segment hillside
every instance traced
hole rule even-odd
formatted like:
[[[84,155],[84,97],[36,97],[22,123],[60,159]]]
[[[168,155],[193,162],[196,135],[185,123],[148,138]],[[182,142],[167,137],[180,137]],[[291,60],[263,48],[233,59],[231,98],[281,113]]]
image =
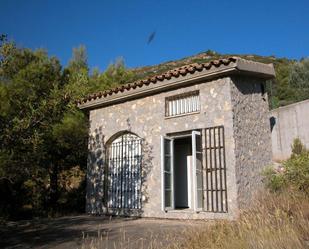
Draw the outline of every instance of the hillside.
[[[309,98],[308,89],[298,89],[294,86],[290,76],[293,70],[297,70],[294,67],[298,65],[298,61],[285,58],[278,58],[274,56],[263,56],[252,54],[221,54],[211,50],[177,60],[165,62],[157,65],[141,67],[130,69],[134,76],[133,79],[137,80],[149,77],[158,74],[163,73],[174,68],[193,63],[203,63],[222,58],[234,56],[241,57],[245,59],[252,60],[268,64],[273,62],[276,73],[276,79],[268,82],[266,88],[268,92],[270,105],[271,109],[290,104],[304,99]]]
[[[222,58],[234,56],[241,57],[245,59],[252,60],[264,63],[273,63],[275,66],[284,64],[285,65],[289,64],[293,61],[285,58],[277,58],[274,56],[262,56],[250,54],[221,54],[211,50],[207,50],[209,51],[198,53],[198,54],[183,58],[178,60],[165,62],[157,65],[147,66],[140,67],[131,69],[136,75],[136,79],[140,79],[157,74],[159,74],[174,68],[193,63],[205,63],[214,60]]]

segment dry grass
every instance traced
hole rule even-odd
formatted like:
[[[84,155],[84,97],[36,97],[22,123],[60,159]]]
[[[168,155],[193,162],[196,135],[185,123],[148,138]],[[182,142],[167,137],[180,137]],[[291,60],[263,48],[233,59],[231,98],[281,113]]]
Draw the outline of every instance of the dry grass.
[[[120,237],[116,240],[110,237],[111,235],[108,233],[102,233],[98,230],[97,236],[90,238],[86,236],[83,236],[83,243],[80,249],[140,249],[152,249],[167,248],[171,245],[177,245],[179,237],[175,233],[157,234],[152,232],[146,233],[143,231],[141,231],[141,236],[139,237],[129,235],[124,228],[117,231],[118,237]]]
[[[132,240],[124,231],[120,233],[120,238],[116,243],[109,241],[109,234],[98,234],[97,238],[84,239],[83,249],[112,248],[129,248],[156,249],[160,248],[179,249],[255,249],[290,249],[309,248],[309,198],[299,193],[292,192],[276,194],[267,192],[260,195],[251,208],[241,213],[240,218],[236,221],[227,221],[205,222],[205,225],[193,226],[187,229],[183,234],[171,233],[144,235],[139,239]]]
[[[269,193],[263,193],[256,201],[253,207],[246,211],[242,212],[239,220],[234,222],[222,221],[217,222],[212,226],[207,226],[189,231],[186,235],[184,242],[171,244],[169,248],[175,249],[180,248],[197,249],[202,248],[231,249],[286,249],[309,248],[309,200],[301,194],[291,193],[287,193],[278,195]]]

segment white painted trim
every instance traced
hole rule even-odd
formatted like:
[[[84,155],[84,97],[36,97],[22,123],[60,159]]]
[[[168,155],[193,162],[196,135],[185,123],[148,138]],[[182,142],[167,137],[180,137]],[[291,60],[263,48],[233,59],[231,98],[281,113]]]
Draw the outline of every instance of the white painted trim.
[[[171,208],[174,209],[175,209],[175,198],[174,194],[175,196],[174,185],[174,177],[175,179],[174,172],[174,139],[171,139],[170,149],[171,153],[171,159],[170,157],[171,165],[171,194],[172,198],[171,202],[172,202]]]
[[[181,117],[191,115],[198,114],[201,112],[199,111],[195,111],[197,112],[193,112],[181,114],[172,116],[165,116],[165,119],[169,119]]]
[[[192,178],[193,196],[193,207],[194,211],[198,211],[197,204],[197,188],[196,171],[196,163],[197,159],[196,154],[196,137],[197,135],[201,135],[201,133],[197,131],[192,131],[192,172],[193,180]]]
[[[188,192],[188,203],[189,209],[192,209],[192,202],[193,204],[192,195],[193,190],[192,185],[192,174],[193,176],[192,172],[193,174],[192,167],[192,156],[187,156],[187,176]]]
[[[174,209],[174,140],[171,138],[163,136],[161,136],[161,207],[162,211],[171,210],[169,209]],[[170,142],[170,163],[171,171],[170,169],[171,179],[171,207],[165,207],[165,160],[165,140],[169,140]]]
[[[169,138],[174,139],[183,138],[188,137],[192,137],[192,134],[183,134],[185,135],[181,135],[169,136]]]
[[[164,175],[164,161],[165,157],[164,152],[164,136],[161,136],[161,210],[164,211],[165,211],[165,200],[164,195],[165,190]]]

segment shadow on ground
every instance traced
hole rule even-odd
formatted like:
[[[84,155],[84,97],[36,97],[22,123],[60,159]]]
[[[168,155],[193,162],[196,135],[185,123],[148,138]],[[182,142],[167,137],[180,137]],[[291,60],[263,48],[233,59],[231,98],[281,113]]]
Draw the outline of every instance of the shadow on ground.
[[[122,218],[113,218],[101,216],[88,216],[85,215],[81,216],[67,217],[52,219],[44,219],[28,221],[12,222],[0,227],[0,248],[138,248],[148,248],[150,243],[154,241],[160,242],[162,246],[169,241],[171,237],[180,236],[189,226],[193,226],[193,223],[189,221],[146,219]],[[194,222],[195,226],[198,223]]]

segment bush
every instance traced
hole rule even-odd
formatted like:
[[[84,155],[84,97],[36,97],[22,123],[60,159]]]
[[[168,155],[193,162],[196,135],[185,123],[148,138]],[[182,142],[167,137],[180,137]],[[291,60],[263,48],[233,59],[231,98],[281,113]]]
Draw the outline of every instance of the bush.
[[[288,189],[293,189],[304,193],[309,197],[309,152],[301,142],[299,139],[295,139],[292,148],[292,153],[291,158],[282,163],[282,165],[276,169],[272,167],[268,167],[263,173],[265,181],[266,187],[270,190],[276,192],[281,191],[285,191]]]
[[[283,186],[286,186],[286,183],[284,175],[277,168],[277,170],[272,167],[274,166],[269,166],[264,170],[263,175],[264,175],[266,188],[274,192],[279,191],[283,190]]]
[[[309,196],[309,153],[307,152],[302,152],[301,154],[297,155],[295,155],[285,162],[284,163],[284,170],[285,168],[284,177],[289,187],[295,188],[295,189],[303,192],[307,195]]]
[[[299,138],[295,138],[291,147],[292,151],[292,153],[291,157],[295,157],[295,156],[304,154],[308,151]]]

